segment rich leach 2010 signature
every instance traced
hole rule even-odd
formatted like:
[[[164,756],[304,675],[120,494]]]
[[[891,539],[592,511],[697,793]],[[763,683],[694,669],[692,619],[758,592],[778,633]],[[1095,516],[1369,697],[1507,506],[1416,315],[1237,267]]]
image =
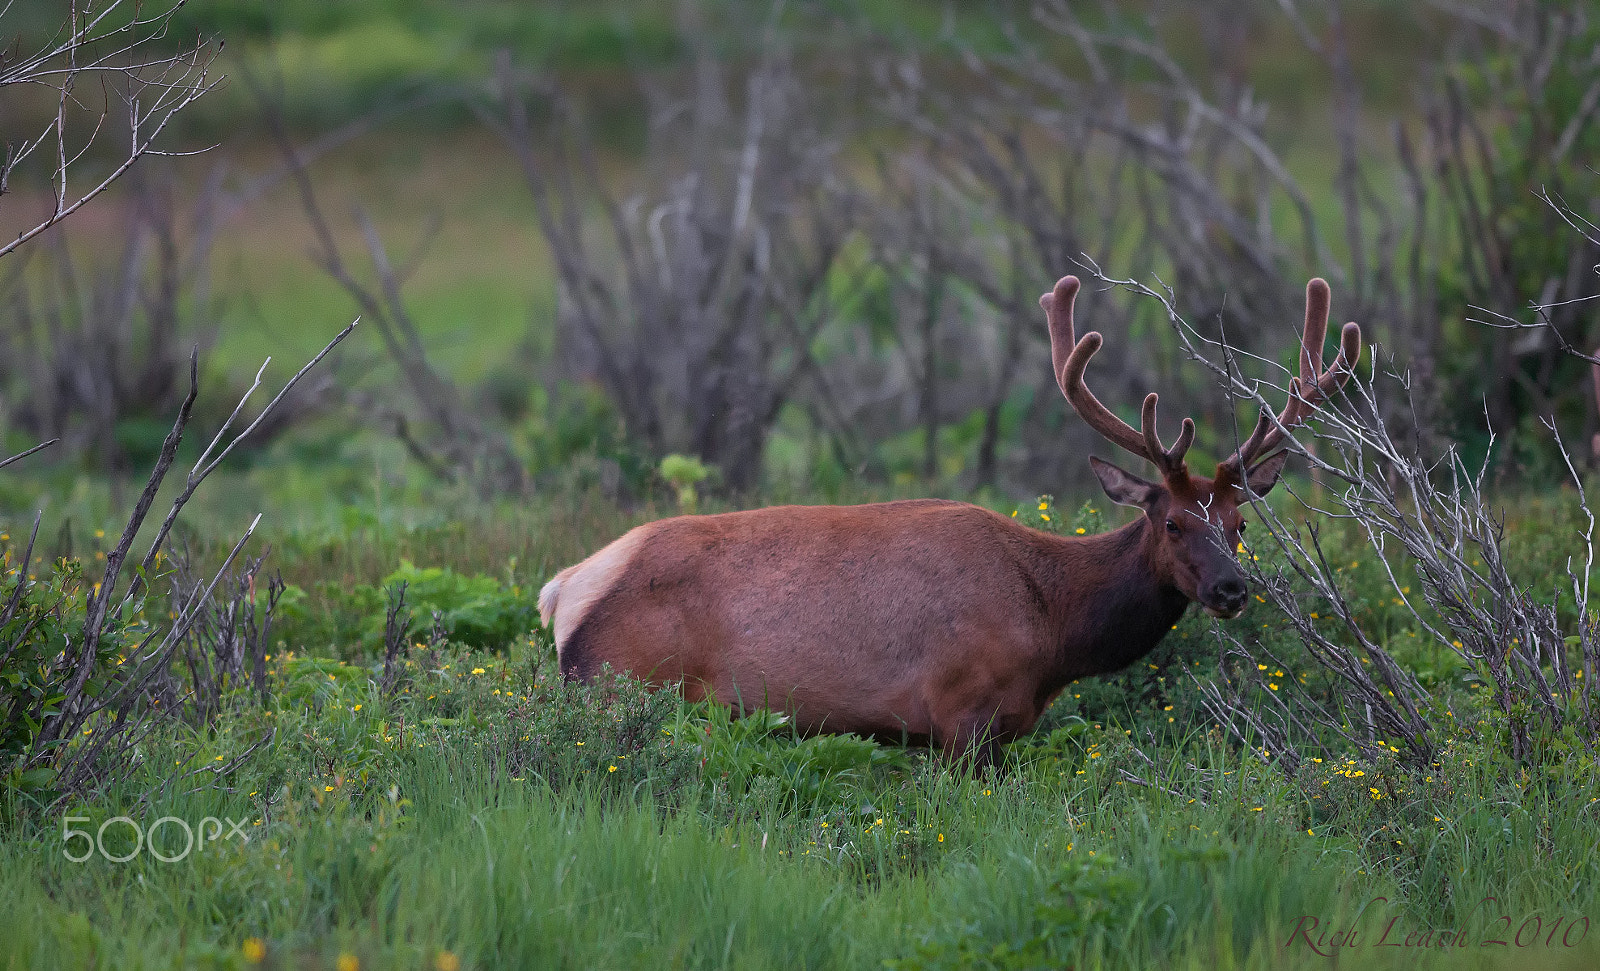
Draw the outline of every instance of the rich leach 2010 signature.
[[[1484,897],[1460,927],[1438,928],[1408,923],[1404,914],[1372,915],[1376,905],[1389,903],[1389,898],[1380,896],[1370,899],[1353,920],[1343,924],[1307,914],[1296,919],[1282,947],[1286,949],[1306,949],[1324,957],[1333,957],[1340,952],[1368,948],[1446,949],[1450,948],[1575,949],[1584,942],[1590,930],[1590,917],[1534,914],[1513,916],[1499,909],[1497,897]]]

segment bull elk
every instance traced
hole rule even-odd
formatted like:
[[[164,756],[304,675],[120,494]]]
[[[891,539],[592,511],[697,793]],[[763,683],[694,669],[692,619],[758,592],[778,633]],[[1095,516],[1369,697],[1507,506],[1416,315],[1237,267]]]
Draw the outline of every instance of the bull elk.
[[[1160,481],[1147,481],[1095,457],[1089,460],[1108,497],[1144,513],[1128,525],[1096,536],[1062,537],[1039,532],[979,506],[942,500],[914,500],[844,507],[782,507],[665,519],[639,526],[545,584],[538,599],[542,619],[552,624],[562,673],[569,678],[592,679],[605,663],[658,685],[678,684],[689,700],[713,697],[738,708],[772,707],[788,712],[803,732],[854,732],[887,741],[937,745],[948,756],[972,755],[979,766],[993,761],[1001,745],[1028,731],[1059,692],[1074,679],[1121,669],[1152,650],[1194,600],[1215,618],[1236,618],[1247,603],[1247,590],[1235,553],[1244,524],[1239,505],[1272,489],[1289,454],[1277,446],[1348,378],[1362,348],[1358,324],[1345,324],[1337,359],[1321,368],[1331,295],[1321,278],[1309,282],[1298,378],[1291,378],[1288,403],[1276,419],[1264,409],[1250,437],[1208,477],[1191,474],[1183,460],[1196,428],[1187,417],[1172,447],[1163,447],[1156,430],[1157,393],[1146,396],[1137,432],[1109,411],[1085,386],[1085,368],[1104,340],[1097,331],[1076,339],[1072,311],[1080,283],[1068,275],[1043,297],[1057,382],[1074,411],[1104,438],[1157,467]]]

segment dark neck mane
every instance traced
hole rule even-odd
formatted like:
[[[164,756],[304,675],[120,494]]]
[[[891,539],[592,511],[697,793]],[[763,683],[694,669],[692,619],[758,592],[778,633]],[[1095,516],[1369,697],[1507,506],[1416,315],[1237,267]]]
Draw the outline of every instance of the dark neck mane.
[[[1041,584],[1047,591],[1052,613],[1048,624],[1060,646],[1058,668],[1051,680],[1054,688],[1073,679],[1122,669],[1150,652],[1181,618],[1190,601],[1179,589],[1156,578],[1147,563],[1148,523],[1143,516],[1116,530],[1084,538],[1052,538],[1037,571]]]

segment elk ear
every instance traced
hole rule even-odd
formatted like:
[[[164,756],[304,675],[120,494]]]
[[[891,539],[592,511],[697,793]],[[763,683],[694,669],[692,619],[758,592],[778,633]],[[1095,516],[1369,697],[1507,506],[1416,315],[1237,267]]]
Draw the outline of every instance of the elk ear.
[[[1248,486],[1251,493],[1257,496],[1265,496],[1275,485],[1278,480],[1289,455],[1288,450],[1280,451],[1257,463],[1247,473]]]
[[[1118,504],[1137,507],[1149,512],[1163,493],[1161,487],[1131,474],[1110,463],[1091,456],[1089,461],[1107,496]]]

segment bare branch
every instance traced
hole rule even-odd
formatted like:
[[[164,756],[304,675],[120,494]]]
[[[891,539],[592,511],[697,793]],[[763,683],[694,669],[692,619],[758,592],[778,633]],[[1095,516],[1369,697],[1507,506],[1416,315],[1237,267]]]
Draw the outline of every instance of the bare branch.
[[[59,439],[52,439],[47,441],[0,461],[0,469],[58,443]]]
[[[200,40],[174,54],[148,52],[167,37],[171,19],[182,5],[181,1],[145,17],[139,0],[113,0],[98,10],[74,7],[62,32],[51,43],[0,68],[0,90],[11,85],[45,86],[56,90],[55,116],[38,136],[8,147],[0,165],[0,194],[7,192],[12,171],[49,140],[55,150],[49,177],[53,200],[48,214],[0,246],[0,258],[40,235],[104,192],[146,154],[190,154],[159,149],[155,146],[174,117],[224,81],[211,72],[222,45]],[[126,156],[107,176],[80,190],[71,189],[72,168],[98,139],[115,97],[127,107],[128,147]],[[91,77],[102,79],[106,100],[87,136],[72,146],[70,133],[78,113],[91,109],[79,101],[73,90]],[[121,19],[131,5],[134,14],[126,20]]]

